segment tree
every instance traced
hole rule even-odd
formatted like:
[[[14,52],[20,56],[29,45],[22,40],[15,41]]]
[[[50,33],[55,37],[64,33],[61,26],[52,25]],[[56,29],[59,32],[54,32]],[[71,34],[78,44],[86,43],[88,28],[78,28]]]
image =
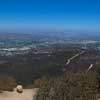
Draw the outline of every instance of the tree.
[[[79,73],[73,74],[75,73],[68,73],[70,72],[66,73],[66,74],[62,76],[57,78],[51,79],[45,84],[40,89],[37,96],[36,100],[96,100],[97,98],[96,99],[97,91],[96,75],[96,74],[92,72],[88,73]]]

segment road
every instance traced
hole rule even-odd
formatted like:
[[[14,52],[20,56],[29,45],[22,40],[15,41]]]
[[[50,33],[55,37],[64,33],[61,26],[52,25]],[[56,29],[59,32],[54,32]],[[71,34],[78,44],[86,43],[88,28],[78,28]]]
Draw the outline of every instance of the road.
[[[69,65],[71,61],[83,54],[86,52],[84,51],[83,51],[79,53],[74,55],[74,56],[68,59],[65,65]]]
[[[20,94],[15,91],[11,92],[5,91],[4,92],[0,94],[0,100],[33,100],[33,98],[36,94],[38,89],[24,89],[22,94]]]
[[[92,64],[90,64],[89,68],[88,66],[87,72],[88,72],[92,69],[94,65]]]
[[[72,62],[71,61],[80,56],[84,54],[86,52],[84,51],[81,52],[76,54],[72,57],[68,59],[65,65],[67,66],[68,65]],[[89,72],[94,66],[94,64],[90,64],[86,71],[87,72]]]

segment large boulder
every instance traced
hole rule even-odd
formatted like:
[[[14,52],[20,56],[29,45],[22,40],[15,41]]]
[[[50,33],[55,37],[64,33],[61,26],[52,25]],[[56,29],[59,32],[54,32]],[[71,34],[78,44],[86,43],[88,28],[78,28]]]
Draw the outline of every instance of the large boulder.
[[[21,85],[17,85],[16,90],[18,93],[22,93],[23,91],[23,86]]]

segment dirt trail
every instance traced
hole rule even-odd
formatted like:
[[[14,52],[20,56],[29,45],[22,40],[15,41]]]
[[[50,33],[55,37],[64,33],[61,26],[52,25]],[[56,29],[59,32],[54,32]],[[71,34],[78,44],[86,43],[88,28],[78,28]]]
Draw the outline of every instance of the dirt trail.
[[[37,89],[24,89],[22,94],[20,94],[15,91],[11,92],[5,91],[4,92],[0,94],[0,100],[33,100],[33,98],[36,94],[37,93]]]

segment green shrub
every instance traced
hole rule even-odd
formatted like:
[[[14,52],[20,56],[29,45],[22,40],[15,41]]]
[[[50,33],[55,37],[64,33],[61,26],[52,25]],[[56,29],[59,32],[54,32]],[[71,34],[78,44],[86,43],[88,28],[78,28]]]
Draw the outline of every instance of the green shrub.
[[[68,73],[70,72],[67,73],[64,75],[60,77],[53,79],[51,79],[44,84],[40,89],[36,98],[36,100],[96,100],[97,90],[96,74],[92,72],[88,73],[79,73],[73,74],[75,73]]]

